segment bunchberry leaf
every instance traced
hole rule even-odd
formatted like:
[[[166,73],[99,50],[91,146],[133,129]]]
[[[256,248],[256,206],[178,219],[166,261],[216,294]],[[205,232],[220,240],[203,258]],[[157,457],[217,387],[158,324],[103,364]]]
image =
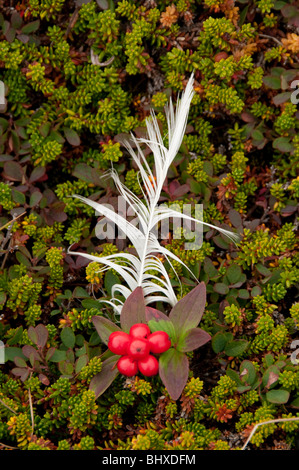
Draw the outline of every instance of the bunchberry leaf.
[[[108,344],[109,337],[112,332],[116,331],[120,331],[120,329],[115,323],[104,317],[100,316],[93,316],[92,320],[97,332],[104,344]]]
[[[171,348],[161,355],[159,359],[159,371],[160,377],[168,392],[170,396],[173,400],[177,400],[180,396],[186,384],[188,379],[189,369],[189,362],[187,356],[183,353],[173,348]]]
[[[176,349],[179,351],[184,352],[189,352],[194,350],[202,346],[211,340],[211,336],[205,331],[199,328],[192,328],[185,333],[180,336]]]
[[[143,291],[141,287],[137,287],[129,296],[126,300],[122,307],[121,322],[121,326],[124,331],[128,332],[133,325],[137,323],[146,323],[145,310],[145,303],[144,298]]]
[[[206,286],[202,281],[198,286],[193,289],[176,304],[172,309],[169,315],[169,317],[173,324],[177,332],[181,334],[187,330],[197,327],[201,319],[204,312],[206,300]]]
[[[90,390],[94,391],[96,398],[102,394],[111,384],[117,376],[119,374],[118,370],[116,366],[118,360],[120,356],[114,355],[103,361],[101,371],[92,378],[90,384]]]

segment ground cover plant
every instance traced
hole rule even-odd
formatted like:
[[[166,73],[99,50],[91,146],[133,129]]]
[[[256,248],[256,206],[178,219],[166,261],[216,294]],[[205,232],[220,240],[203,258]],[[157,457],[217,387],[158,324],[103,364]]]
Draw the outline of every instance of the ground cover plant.
[[[132,450],[238,450],[248,446],[251,450],[298,449],[299,416],[298,251],[299,146],[298,129],[299,73],[299,10],[296,1],[265,0],[89,1],[48,0],[10,1],[0,0],[0,227],[0,449],[45,450],[89,450],[93,449]],[[158,264],[148,265],[147,282],[157,285],[157,292],[145,292],[137,286],[124,298],[125,289],[115,292],[115,286],[125,286],[119,272],[125,272],[124,260],[136,255],[133,244],[117,230],[113,234],[102,218],[85,200],[118,209],[119,187],[115,179],[106,177],[112,166],[118,181],[144,202],[138,164],[125,144],[131,133],[138,139],[146,139],[146,121],[154,111],[166,149],[171,141],[164,106],[181,96],[194,73],[193,94],[185,132],[162,187],[159,203],[178,210],[190,204],[192,218],[197,204],[203,204],[203,242],[195,249],[184,249],[191,236],[186,228],[172,226],[161,241]],[[129,349],[111,351],[108,339],[114,330],[129,334],[133,325],[145,350],[143,360],[153,357],[152,366],[142,364],[132,376],[126,368],[112,367]],[[168,293],[173,290],[176,300],[171,304],[160,298],[150,305],[145,302],[146,294],[162,292],[169,278]],[[156,331],[168,334],[165,349],[149,349],[148,338]],[[151,149],[143,142],[139,143],[150,169],[156,164]],[[103,260],[119,259],[118,264],[99,270]],[[122,302],[123,316],[109,303],[114,298]],[[238,241],[230,240],[221,229],[240,235]],[[142,337],[139,324],[148,325],[149,331]],[[157,278],[157,265],[166,271]],[[157,183],[153,173],[152,188]]]

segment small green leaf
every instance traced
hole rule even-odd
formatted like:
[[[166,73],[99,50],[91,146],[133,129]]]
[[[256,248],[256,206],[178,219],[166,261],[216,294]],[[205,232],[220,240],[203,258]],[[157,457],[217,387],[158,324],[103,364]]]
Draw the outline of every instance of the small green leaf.
[[[80,356],[77,360],[75,364],[75,372],[78,373],[80,372],[85,365],[87,365],[88,361],[88,357],[85,353],[84,355]]]
[[[23,358],[16,356],[14,360],[15,363],[17,367],[27,367],[27,363],[26,362]]]
[[[25,356],[23,353],[21,348],[15,347],[6,347],[4,351],[5,355],[5,362],[11,360],[9,361],[13,361],[16,357],[22,358],[25,358]]]
[[[228,285],[227,285],[223,283],[215,283],[213,287],[214,291],[218,293],[218,294],[225,295],[229,293],[229,289]]]
[[[89,294],[87,292],[83,287],[78,286],[74,289],[73,293],[73,297],[76,298],[89,298]]]
[[[238,293],[238,297],[242,299],[248,299],[250,296],[249,291],[245,289],[239,289]]]
[[[1,291],[0,292],[0,305],[2,305],[2,307],[5,303],[7,298],[7,294],[5,292]]]
[[[290,405],[295,408],[299,408],[299,397],[296,398],[292,401]]]
[[[269,76],[265,76],[263,79],[264,84],[269,88],[274,89],[276,90],[281,89],[281,81],[280,77],[275,76],[271,75],[267,75]]]
[[[277,390],[271,390],[266,393],[266,398],[270,403],[283,404],[287,403],[289,399],[290,395],[290,394],[287,390],[281,389]]]
[[[218,272],[213,263],[211,259],[207,257],[206,257],[203,264],[205,273],[208,274],[208,275],[210,279],[218,276]]]
[[[40,191],[36,191],[31,194],[29,204],[31,208],[32,208],[38,205],[42,198],[42,193]]]
[[[273,147],[283,153],[290,153],[294,148],[293,144],[291,143],[289,138],[285,137],[279,137],[273,140]]]
[[[33,32],[37,31],[40,25],[40,20],[36,20],[34,21],[29,23],[24,26],[23,26],[21,30],[22,34],[29,34]]]
[[[252,139],[253,137],[254,141],[259,142],[263,141],[264,137],[263,133],[260,130],[256,129],[252,132]]]
[[[105,274],[104,281],[104,285],[107,292],[110,297],[112,294],[112,289],[115,284],[117,284],[121,283],[120,279],[112,270],[108,270]]]
[[[226,372],[226,376],[227,374],[231,379],[235,381],[238,386],[242,386],[242,382],[241,382],[239,374],[234,370],[229,368],[228,368]]]
[[[247,348],[249,344],[249,342],[245,340],[239,339],[241,340],[235,340],[228,342],[225,346],[224,351],[227,356],[231,356],[233,357],[240,356]]]
[[[255,297],[259,295],[261,295],[262,291],[260,287],[261,286],[254,286],[251,291],[251,297]]]
[[[234,284],[238,282],[242,273],[242,270],[240,266],[236,264],[232,264],[232,265],[228,267],[226,274],[227,277],[230,283],[230,284]]]
[[[18,344],[22,337],[23,333],[23,327],[21,326],[17,328],[12,337],[8,340],[7,339],[7,344],[10,346],[12,346],[16,344]]]
[[[242,382],[251,385],[253,385],[256,380],[257,376],[256,370],[253,364],[249,360],[245,360],[241,363],[240,368],[240,374]]]
[[[256,266],[257,271],[264,276],[267,277],[272,275],[272,272],[261,263],[257,263]]]
[[[73,331],[70,327],[66,327],[62,329],[61,334],[61,339],[64,345],[68,348],[73,348],[75,344],[75,335]]]
[[[49,359],[49,361],[53,362],[58,363],[66,359],[66,351],[62,350],[58,350],[56,349],[54,353],[53,353]]]
[[[233,334],[228,332],[217,332],[212,338],[211,344],[212,344],[213,351],[217,354],[223,351],[225,347],[226,344],[233,339]]]
[[[62,375],[67,376],[71,376],[73,375],[74,367],[73,363],[67,360],[64,360],[58,363],[59,372],[60,371]]]
[[[94,308],[98,309],[99,311],[101,310],[101,306],[99,301],[91,298],[85,298],[87,299],[83,299],[81,303],[83,307],[87,309]]]

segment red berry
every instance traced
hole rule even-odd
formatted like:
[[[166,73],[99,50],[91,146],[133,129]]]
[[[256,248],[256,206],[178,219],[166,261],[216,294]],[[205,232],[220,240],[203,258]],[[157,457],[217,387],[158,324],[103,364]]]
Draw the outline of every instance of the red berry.
[[[131,336],[135,338],[145,338],[150,334],[150,330],[148,326],[146,324],[142,323],[135,323],[130,329],[130,333],[129,331],[130,336]]]
[[[150,351],[153,353],[157,354],[162,353],[168,350],[171,346],[171,341],[169,336],[166,332],[162,331],[156,331],[151,334],[148,338],[148,339],[150,346]]]
[[[143,359],[149,355],[150,350],[149,341],[143,338],[133,338],[129,344],[127,352],[128,355],[135,360]]]
[[[132,359],[131,357],[127,356],[123,356],[118,360],[117,365],[118,371],[122,374],[126,376],[131,377],[137,374],[138,370],[137,362]]]
[[[157,375],[159,370],[159,365],[158,361],[155,356],[150,355],[146,358],[138,361],[138,368],[140,372],[144,375],[149,377],[150,376]]]
[[[119,355],[123,355],[127,354],[127,352],[128,346],[131,340],[129,335],[126,333],[122,331],[116,331],[112,333],[111,333],[109,337],[108,344],[108,348],[115,354]]]

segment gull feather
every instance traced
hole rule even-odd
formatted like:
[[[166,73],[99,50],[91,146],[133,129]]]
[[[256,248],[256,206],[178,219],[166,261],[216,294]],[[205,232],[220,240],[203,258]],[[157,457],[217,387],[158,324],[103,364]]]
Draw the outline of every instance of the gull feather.
[[[165,147],[156,117],[152,110],[150,118],[146,120],[147,138],[137,138],[132,134],[133,148],[129,142],[125,141],[124,145],[139,169],[139,183],[143,196],[142,200],[123,184],[115,170],[111,169],[110,174],[120,194],[134,211],[138,221],[138,227],[104,205],[79,195],[72,195],[94,208],[96,212],[108,218],[124,232],[136,250],[136,255],[125,253],[119,253],[101,257],[88,254],[69,251],[70,255],[79,255],[101,265],[100,270],[104,271],[113,268],[127,284],[115,284],[112,289],[112,299],[104,301],[112,305],[118,313],[121,313],[122,303],[116,295],[121,295],[126,299],[137,287],[142,286],[146,304],[162,301],[174,306],[177,300],[170,278],[163,263],[157,254],[163,255],[172,267],[170,260],[174,260],[182,264],[191,272],[187,266],[175,255],[165,248],[161,246],[153,230],[161,220],[176,217],[199,223],[218,230],[235,242],[238,240],[238,235],[222,228],[207,223],[167,207],[158,205],[163,186],[170,166],[178,152],[185,133],[190,105],[194,93],[193,86],[194,79],[192,74],[181,97],[178,101],[175,110],[171,100],[165,110],[168,128],[168,147]],[[154,173],[150,167],[142,150],[140,144],[145,144],[151,149],[154,159]]]

